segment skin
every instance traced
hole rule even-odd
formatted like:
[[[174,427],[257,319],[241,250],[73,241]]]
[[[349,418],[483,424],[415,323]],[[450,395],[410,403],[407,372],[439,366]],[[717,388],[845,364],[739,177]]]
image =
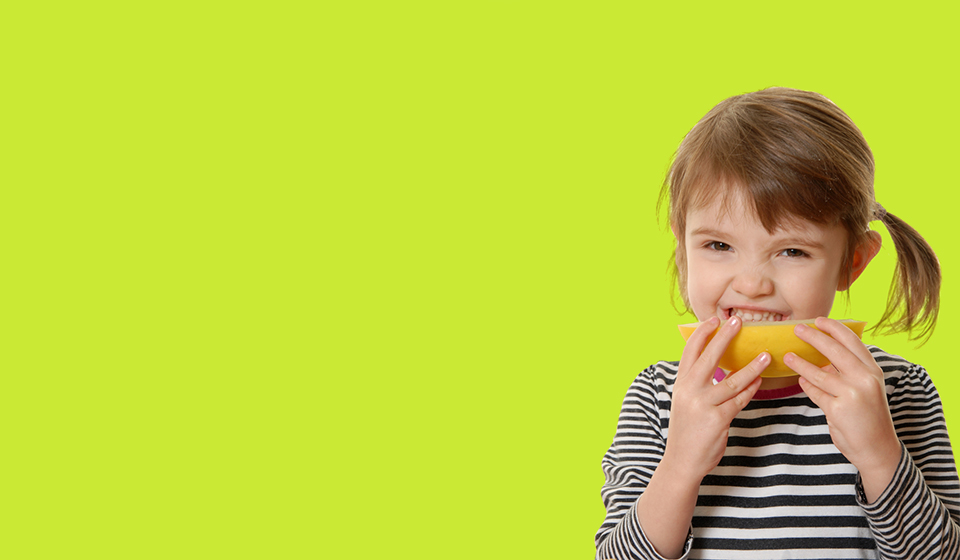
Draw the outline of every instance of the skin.
[[[848,236],[841,226],[825,227],[805,221],[787,225],[771,233],[765,230],[749,206],[737,199],[723,212],[718,203],[688,213],[684,239],[687,258],[687,292],[693,311],[701,323],[684,347],[674,389],[670,429],[664,456],[637,505],[637,517],[647,537],[663,557],[675,558],[681,555],[703,477],[716,467],[725,451],[730,424],[761,387],[785,381],[759,378],[771,357],[766,353],[759,354],[748,366],[715,385],[712,378],[720,357],[743,323],[730,309],[775,313],[780,320],[816,318],[817,330],[798,324],[795,333],[830,359],[832,364],[821,369],[790,353],[783,361],[800,376],[786,379],[787,385],[799,383],[811,400],[824,411],[835,446],[859,470],[868,501],[874,502],[889,485],[902,453],[887,403],[882,372],[861,340],[843,324],[827,318],[837,290],[847,289],[881,248],[879,233],[870,232],[865,243],[855,249],[849,283],[840,269]],[[708,344],[707,339],[722,319],[730,319]]]

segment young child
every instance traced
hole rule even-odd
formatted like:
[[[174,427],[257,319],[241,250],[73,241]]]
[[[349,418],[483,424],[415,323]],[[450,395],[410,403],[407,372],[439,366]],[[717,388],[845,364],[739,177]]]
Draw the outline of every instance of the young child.
[[[831,558],[960,558],[960,486],[938,394],[924,368],[864,343],[844,325],[828,318],[836,292],[848,289],[880,249],[881,237],[867,223],[879,219],[888,228],[898,254],[898,269],[887,310],[877,327],[929,336],[938,315],[940,275],[937,259],[921,235],[874,201],[872,155],[857,126],[836,106],[822,95],[780,87],[729,98],[712,109],[685,137],[667,177],[671,226],[676,239],[676,275],[685,303],[702,323],[687,342],[679,362],[659,362],[640,373],[627,392],[612,445],[603,459],[605,519],[596,536],[597,558],[708,558],[712,559]],[[725,377],[716,362],[744,321],[814,320],[819,330],[797,325],[796,335],[826,355],[833,363],[821,369],[790,353],[783,358],[797,377],[760,378],[771,357],[763,352],[746,367]],[[707,336],[722,324],[718,334],[708,343]]]

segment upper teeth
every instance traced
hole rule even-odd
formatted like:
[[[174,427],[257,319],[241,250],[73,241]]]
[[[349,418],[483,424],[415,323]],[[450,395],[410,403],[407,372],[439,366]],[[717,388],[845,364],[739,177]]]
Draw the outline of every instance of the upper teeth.
[[[731,309],[731,315],[735,315],[741,318],[744,322],[751,321],[782,321],[783,317],[782,314],[766,311],[747,311],[739,309]]]

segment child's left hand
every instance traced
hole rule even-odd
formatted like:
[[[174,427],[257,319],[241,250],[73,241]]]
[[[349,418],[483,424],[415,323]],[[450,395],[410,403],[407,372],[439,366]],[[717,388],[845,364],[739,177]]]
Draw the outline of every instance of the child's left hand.
[[[792,353],[784,355],[784,363],[801,376],[800,385],[811,400],[824,411],[833,442],[840,451],[859,471],[868,502],[872,503],[882,494],[892,479],[900,460],[901,447],[889,409],[882,371],[858,336],[840,322],[820,316],[815,322],[817,330],[801,324],[794,329],[797,336],[814,347],[830,360],[831,365],[820,368]]]

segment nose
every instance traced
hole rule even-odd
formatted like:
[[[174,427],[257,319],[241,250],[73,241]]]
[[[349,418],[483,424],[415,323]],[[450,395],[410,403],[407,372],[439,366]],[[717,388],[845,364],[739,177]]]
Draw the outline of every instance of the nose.
[[[746,297],[755,298],[771,295],[774,289],[774,284],[772,279],[762,266],[748,266],[739,270],[733,280],[732,287],[736,292]]]

